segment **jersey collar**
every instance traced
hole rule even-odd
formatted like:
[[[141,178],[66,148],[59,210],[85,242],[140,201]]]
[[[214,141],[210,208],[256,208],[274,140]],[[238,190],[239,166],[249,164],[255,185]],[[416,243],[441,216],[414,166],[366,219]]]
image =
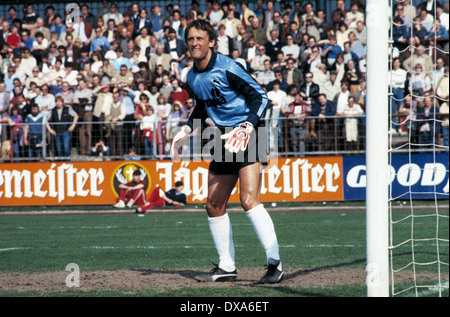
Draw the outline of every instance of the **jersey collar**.
[[[193,67],[194,72],[198,73],[202,73],[207,71],[213,68],[214,67],[217,56],[217,54],[216,52],[212,50],[212,54],[207,66],[204,70],[201,70],[201,71],[197,69],[195,63]]]

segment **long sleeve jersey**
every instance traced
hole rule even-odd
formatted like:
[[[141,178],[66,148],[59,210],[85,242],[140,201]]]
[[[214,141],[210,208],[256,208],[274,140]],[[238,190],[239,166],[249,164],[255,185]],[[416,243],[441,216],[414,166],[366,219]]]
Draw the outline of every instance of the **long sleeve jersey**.
[[[196,106],[187,123],[193,129],[193,119],[200,119],[203,121],[208,117],[219,127],[235,127],[244,122],[247,121],[256,126],[268,104],[268,99],[266,93],[262,88],[239,63],[223,55],[212,52],[212,56],[205,70],[199,71],[195,66],[187,73],[187,82],[194,94],[196,102]]]

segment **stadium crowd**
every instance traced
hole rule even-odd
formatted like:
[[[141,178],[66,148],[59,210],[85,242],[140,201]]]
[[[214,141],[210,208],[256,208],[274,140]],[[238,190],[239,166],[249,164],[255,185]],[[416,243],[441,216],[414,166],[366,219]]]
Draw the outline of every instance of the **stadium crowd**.
[[[194,0],[188,12],[181,12],[178,4],[170,4],[163,8],[154,2],[151,8],[142,8],[135,2],[124,12],[119,12],[117,4],[104,1],[102,9],[93,13],[86,4],[80,6],[80,16],[73,20],[69,12],[56,12],[50,4],[42,17],[36,14],[32,4],[22,8],[11,6],[7,16],[0,16],[0,102],[2,158],[9,157],[3,145],[10,143],[13,157],[42,158],[43,138],[48,138],[47,155],[70,158],[73,146],[79,155],[117,158],[132,153],[128,159],[168,154],[171,131],[187,119],[195,106],[195,99],[186,81],[186,75],[193,63],[184,41],[184,31],[188,23],[195,19],[207,19],[217,30],[217,52],[232,58],[242,65],[267,92],[271,104],[264,115],[268,124],[279,130],[278,145],[271,137],[270,146],[283,152],[298,153],[311,151],[358,150],[364,147],[364,123],[366,84],[366,44],[365,3],[361,0],[352,0],[349,6],[342,0],[337,0],[335,11],[317,10],[312,3],[296,1],[257,1],[253,3],[229,1],[206,1],[206,10],[201,13],[199,2]],[[391,133],[395,135],[411,133],[412,143],[424,146],[434,143],[448,146],[449,111],[448,4],[426,0],[413,6],[410,0],[397,0],[392,9],[389,52],[392,65],[390,76],[392,126]]]

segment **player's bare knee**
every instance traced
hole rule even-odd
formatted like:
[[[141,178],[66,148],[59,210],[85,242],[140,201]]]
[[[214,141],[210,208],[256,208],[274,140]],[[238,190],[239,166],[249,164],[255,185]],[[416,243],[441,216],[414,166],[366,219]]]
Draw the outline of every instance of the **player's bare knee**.
[[[205,204],[206,210],[209,216],[211,217],[215,217],[222,216],[225,212],[225,207],[211,201],[207,200]]]
[[[246,211],[250,210],[260,204],[260,201],[254,197],[250,195],[241,195],[241,204],[242,208]]]

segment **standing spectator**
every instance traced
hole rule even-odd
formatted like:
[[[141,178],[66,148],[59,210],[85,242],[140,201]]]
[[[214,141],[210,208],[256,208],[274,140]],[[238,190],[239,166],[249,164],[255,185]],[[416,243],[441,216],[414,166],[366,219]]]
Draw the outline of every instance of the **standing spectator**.
[[[144,112],[141,122],[140,126],[140,130],[141,139],[145,149],[145,156],[153,156],[153,150],[154,132],[157,119],[154,113],[154,109],[152,106],[148,105],[147,109]]]
[[[110,86],[106,85],[96,85],[93,90],[93,94],[96,98],[95,105],[93,111],[93,119],[94,123],[93,130],[93,135],[95,138],[92,143],[97,143],[99,140],[104,138],[105,132],[106,127],[104,125],[105,119],[106,105],[112,103],[112,95],[110,91]]]
[[[439,109],[440,119],[442,120],[441,125],[442,126],[443,144],[447,148],[447,152],[448,154],[449,140],[449,108],[448,101],[443,103],[442,103]]]
[[[356,68],[355,62],[353,60],[349,60],[347,64],[347,69],[344,75],[344,79],[349,83],[350,87],[350,91],[352,95],[356,95],[359,91],[360,87],[359,89],[360,80],[362,80],[362,76],[360,71]]]
[[[167,98],[162,94],[160,94],[157,99],[157,105],[155,106],[156,114],[158,118],[158,123],[157,127],[156,132],[157,133],[156,138],[158,149],[158,154],[163,156],[165,150],[166,141],[165,143],[166,138],[165,131],[166,133],[167,120],[171,110],[171,105],[167,102]]]
[[[74,130],[76,126],[78,120],[78,116],[74,110],[70,107],[64,105],[64,100],[61,96],[55,97],[56,106],[51,110],[49,118],[47,124],[47,129],[50,134],[54,136],[54,140],[56,147],[58,157],[70,157],[71,153],[71,134]]]
[[[78,81],[78,88],[75,92],[73,96],[74,101],[73,104],[75,110],[79,116],[80,120],[82,123],[79,128],[79,143],[80,147],[79,151],[80,155],[88,155],[91,149],[92,145],[92,132],[93,110],[93,97],[92,90],[87,87],[86,80],[82,79]]]
[[[180,101],[177,100],[172,103],[172,108],[170,113],[169,114],[167,121],[166,141],[170,144],[172,143],[173,138],[174,138],[176,133],[174,133],[179,131],[176,129],[180,124],[181,117],[182,111],[182,105]]]
[[[311,116],[318,117],[311,122],[311,135],[314,139],[314,143],[316,144],[319,151],[327,151],[331,150],[334,132],[334,118],[329,118],[330,116],[334,116],[336,113],[335,106],[333,102],[327,99],[325,94],[320,94],[317,101],[313,104],[311,112]]]
[[[419,147],[422,151],[428,148],[435,148],[438,144],[438,134],[440,129],[440,125],[435,121],[439,119],[439,110],[435,105],[432,97],[429,96],[424,98],[424,106],[418,110],[417,115],[419,134]]]
[[[307,123],[304,119],[309,116],[311,112],[311,106],[305,103],[299,93],[295,93],[294,97],[294,101],[289,104],[284,114],[288,118],[289,134],[291,148],[294,153],[305,153],[306,147],[307,127]]]
[[[17,106],[12,106],[10,112],[9,116],[8,121],[11,131],[11,137],[13,144],[13,153],[14,157],[18,158],[23,156],[24,136],[23,127],[22,122],[23,124],[23,119],[20,113],[20,108]]]
[[[358,133],[359,128],[357,123],[360,122],[360,119],[354,116],[361,116],[364,112],[360,105],[355,102],[355,98],[351,95],[348,99],[347,103],[343,110],[343,114],[346,118],[345,119],[345,149],[348,150],[353,151],[357,149]]]
[[[401,68],[401,62],[399,58],[395,58],[392,63],[393,63],[393,69],[389,71],[388,83],[391,83],[392,95],[390,99],[390,108],[391,120],[396,124],[398,124],[398,118],[396,115],[401,107],[403,102],[404,96],[405,85],[407,80],[407,72]]]
[[[43,134],[42,127],[44,116],[40,113],[38,104],[31,104],[31,113],[26,116],[24,123],[25,123],[24,134],[24,145],[28,147],[28,157],[33,158],[42,158],[42,138]]]
[[[270,102],[270,106],[269,111],[266,111],[266,126],[270,126],[269,145],[271,150],[277,149],[281,142],[282,134],[279,132],[282,132],[279,120],[281,110],[284,106],[284,102],[286,97],[286,92],[280,89],[280,80],[274,80],[272,90],[267,93],[267,97],[269,98]],[[276,142],[275,137],[273,133],[273,129],[277,129],[279,131],[278,136],[278,145]]]
[[[142,35],[142,31],[145,27],[148,35],[153,33],[153,27],[151,22],[149,18],[148,17],[148,13],[146,9],[141,9],[139,13],[139,17],[137,19],[134,23],[133,38],[137,38],[140,35]]]
[[[208,17],[208,19],[210,23],[214,28],[217,31],[220,23],[224,16],[224,12],[221,10],[219,1],[218,0],[214,0],[213,2],[212,9]]]
[[[264,70],[262,71],[257,71],[256,74],[256,78],[260,81],[261,81],[262,86],[266,88],[266,90],[269,85],[269,84],[275,80],[275,74],[273,70],[272,71],[272,66],[270,60],[271,59],[267,57],[267,58],[264,62]]]
[[[123,121],[126,115],[126,107],[120,100],[121,95],[119,90],[116,89],[113,93],[112,99],[112,103],[105,104],[105,124],[107,128],[107,133],[106,137],[109,137],[110,141],[111,149],[111,156],[123,156],[124,153],[123,148],[124,147],[123,140]]]

